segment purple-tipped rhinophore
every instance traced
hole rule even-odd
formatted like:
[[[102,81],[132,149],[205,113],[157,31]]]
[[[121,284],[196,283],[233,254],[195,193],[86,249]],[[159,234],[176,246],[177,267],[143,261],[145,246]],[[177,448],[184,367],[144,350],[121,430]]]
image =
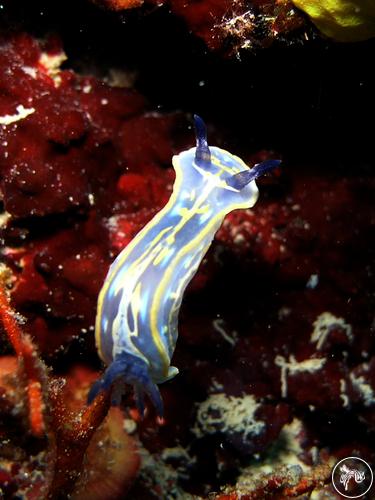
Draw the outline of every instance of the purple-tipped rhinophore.
[[[235,189],[240,190],[244,188],[247,184],[261,176],[269,170],[273,169],[279,166],[282,160],[267,160],[256,165],[251,169],[240,172],[227,179],[227,184]]]
[[[198,166],[205,168],[209,167],[211,162],[211,154],[207,142],[207,134],[206,127],[204,122],[198,115],[194,115],[194,120],[196,135],[196,146],[195,161]]]

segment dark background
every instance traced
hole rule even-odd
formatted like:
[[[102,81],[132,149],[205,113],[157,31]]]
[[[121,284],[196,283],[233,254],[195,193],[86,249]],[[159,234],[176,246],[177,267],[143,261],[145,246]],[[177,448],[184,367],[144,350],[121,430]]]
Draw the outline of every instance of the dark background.
[[[196,112],[228,133],[233,148],[240,153],[243,146],[245,150],[268,148],[284,152],[292,166],[297,158],[304,157],[304,169],[313,164],[315,169],[344,170],[346,174],[367,173],[373,162],[374,82],[372,75],[374,59],[374,40],[355,44],[339,44],[317,37],[310,41],[304,41],[290,34],[290,40],[276,43],[271,48],[240,52],[238,58],[226,58],[208,51],[203,41],[191,34],[183,21],[170,13],[168,6],[143,8],[121,13],[105,10],[87,1],[21,1],[3,2],[0,14],[2,31],[10,29],[24,29],[40,37],[50,33],[59,33],[68,59],[63,67],[70,67],[79,72],[107,76],[109,68],[119,68],[136,74],[135,87],[148,98],[150,110]]]

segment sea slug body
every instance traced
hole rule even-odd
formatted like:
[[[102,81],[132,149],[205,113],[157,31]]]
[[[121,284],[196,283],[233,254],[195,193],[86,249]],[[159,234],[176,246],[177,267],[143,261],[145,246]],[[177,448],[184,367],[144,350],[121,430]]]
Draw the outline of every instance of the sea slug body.
[[[178,369],[170,365],[178,334],[177,326],[179,310],[185,289],[197,270],[225,216],[234,209],[253,207],[259,194],[254,180],[268,170],[280,165],[278,160],[268,160],[249,169],[241,159],[217,147],[208,147],[204,122],[195,115],[196,146],[173,157],[172,161],[176,176],[172,195],[165,207],[150,221],[120,253],[111,266],[99,295],[95,331],[96,343],[100,357],[108,367],[102,377],[91,388],[88,399],[90,404],[98,393],[113,386],[112,400],[115,405],[120,403],[126,384],[134,386],[136,402],[142,415],[144,407],[144,392],[148,395],[154,405],[159,416],[163,415],[163,405],[157,384],[167,381],[178,373]]]

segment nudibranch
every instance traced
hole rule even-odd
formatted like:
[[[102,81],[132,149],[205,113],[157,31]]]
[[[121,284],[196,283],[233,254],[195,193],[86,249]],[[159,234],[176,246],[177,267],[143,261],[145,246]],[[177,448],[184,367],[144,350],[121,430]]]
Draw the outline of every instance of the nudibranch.
[[[96,343],[100,357],[108,367],[101,378],[93,385],[89,393],[88,400],[90,404],[99,392],[112,388],[112,404],[120,404],[126,385],[133,385],[137,407],[142,415],[144,410],[144,394],[148,395],[160,417],[163,413],[163,405],[157,384],[167,381],[178,373],[178,369],[170,365],[178,334],[178,315],[185,288],[195,274],[225,216],[234,209],[243,209],[251,207],[256,203],[258,195],[255,179],[267,171],[279,165],[279,160],[269,160],[256,165],[251,169],[239,158],[217,147],[208,147],[205,124],[200,117],[195,116],[196,146],[173,157],[172,161],[176,175],[172,194],[167,204],[134,238],[121,252],[111,265],[98,299],[95,333]]]

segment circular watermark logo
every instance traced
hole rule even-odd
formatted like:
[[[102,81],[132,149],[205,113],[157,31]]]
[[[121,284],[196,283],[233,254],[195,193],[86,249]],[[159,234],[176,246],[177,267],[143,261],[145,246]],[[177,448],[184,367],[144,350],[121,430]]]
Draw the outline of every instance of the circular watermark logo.
[[[373,482],[373,473],[368,463],[362,459],[357,457],[347,457],[336,464],[332,472],[332,483],[336,491],[343,497],[352,499],[362,497],[371,489]]]

